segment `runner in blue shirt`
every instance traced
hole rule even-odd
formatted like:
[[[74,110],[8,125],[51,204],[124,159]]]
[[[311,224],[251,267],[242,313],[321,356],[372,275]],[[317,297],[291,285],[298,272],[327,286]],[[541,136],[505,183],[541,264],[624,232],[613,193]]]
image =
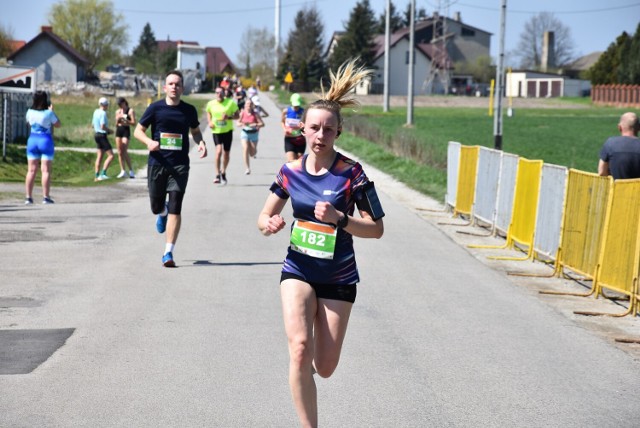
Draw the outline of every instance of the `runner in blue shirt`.
[[[333,144],[342,131],[341,107],[358,104],[353,98],[348,97],[352,88],[362,79],[370,75],[371,70],[356,67],[355,60],[342,65],[335,75],[331,73],[331,86],[328,92],[307,107],[300,124],[308,149],[308,154],[283,166],[271,188],[270,194],[258,218],[258,228],[267,236],[281,231],[287,225],[281,213],[288,199],[292,201],[293,213],[289,249],[281,274],[281,299],[290,357],[289,382],[295,407],[302,426],[317,426],[317,395],[313,372],[324,378],[331,376],[338,364],[352,306],[356,297],[356,284],[359,280],[353,247],[353,236],[365,238],[380,238],[383,233],[383,212],[373,186],[358,163],[337,152]],[[354,216],[356,206],[359,213],[358,217]]]

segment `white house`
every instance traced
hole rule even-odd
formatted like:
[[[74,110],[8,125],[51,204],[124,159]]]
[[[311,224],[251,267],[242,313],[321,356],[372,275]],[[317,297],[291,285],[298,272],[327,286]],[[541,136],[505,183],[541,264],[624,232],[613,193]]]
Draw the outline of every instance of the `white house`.
[[[491,33],[462,23],[459,12],[452,18],[440,16],[436,13],[432,17],[416,22],[414,30],[414,95],[448,93],[452,87],[452,82],[456,81],[454,66],[455,62],[474,62],[477,58],[490,55],[490,45]],[[408,87],[409,37],[410,29],[406,27],[398,30],[390,36],[390,66],[389,95],[406,95]],[[382,93],[384,75],[384,35],[378,35],[375,39],[374,65],[377,70],[369,88],[374,93]],[[335,32],[328,46],[327,56],[330,56],[343,33]],[[467,75],[462,81],[467,81]]]
[[[450,70],[449,61],[445,53],[441,66],[435,70],[433,78],[431,73],[433,63],[432,59],[437,56],[433,45],[427,44],[416,44],[414,55],[414,95],[432,93],[444,93],[446,84],[441,77]],[[399,36],[390,46],[389,59],[390,68],[389,95],[407,95],[409,68],[409,42],[408,37]],[[376,72],[371,85],[372,92],[379,93],[383,91],[384,55],[384,47],[375,59],[374,65]]]

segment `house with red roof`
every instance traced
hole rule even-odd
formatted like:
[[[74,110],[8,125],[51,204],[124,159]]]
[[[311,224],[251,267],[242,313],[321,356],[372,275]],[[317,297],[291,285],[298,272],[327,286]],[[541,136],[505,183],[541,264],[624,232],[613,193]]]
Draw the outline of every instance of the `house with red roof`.
[[[230,75],[237,73],[236,67],[221,47],[204,47],[205,57],[205,66],[206,73],[217,75],[227,74]],[[199,46],[198,42],[177,40],[179,41],[173,41],[168,39],[163,41],[157,41],[158,51],[162,52],[168,49],[172,48],[177,50],[178,45]]]
[[[37,83],[50,82],[64,82],[73,84],[85,80],[87,67],[89,63],[84,57],[69,44],[54,33],[51,26],[42,26],[41,31],[36,37],[20,47],[6,58],[15,66],[35,68]]]

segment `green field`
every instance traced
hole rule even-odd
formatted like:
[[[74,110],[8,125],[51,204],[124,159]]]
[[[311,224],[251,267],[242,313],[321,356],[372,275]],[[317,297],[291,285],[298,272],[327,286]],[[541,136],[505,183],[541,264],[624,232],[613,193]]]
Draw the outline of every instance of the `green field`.
[[[487,109],[469,108],[415,108],[414,113],[414,126],[406,129],[406,109],[397,108],[388,113],[383,113],[381,107],[363,107],[345,119],[345,126],[361,138],[344,138],[339,142],[345,149],[360,155],[362,159],[387,172],[419,191],[441,199],[445,193],[446,177],[446,154],[448,141],[456,141],[466,145],[478,145],[494,148],[493,118],[487,115]],[[540,159],[547,163],[555,164],[592,172],[596,171],[601,146],[607,137],[618,134],[616,126],[623,109],[583,106],[583,108],[537,109],[518,109],[513,117],[503,116],[503,151],[532,159]],[[369,147],[361,139],[378,142],[375,148]]]

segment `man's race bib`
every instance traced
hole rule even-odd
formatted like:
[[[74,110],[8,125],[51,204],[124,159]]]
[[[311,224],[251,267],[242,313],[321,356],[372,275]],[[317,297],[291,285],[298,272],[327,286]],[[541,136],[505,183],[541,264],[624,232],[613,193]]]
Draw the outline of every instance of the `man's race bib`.
[[[216,123],[216,127],[220,127],[221,128],[226,127],[227,123],[227,121],[225,120],[217,120]]]
[[[295,118],[286,118],[285,121],[285,126],[290,129],[290,135],[292,136],[296,136],[301,135],[301,131],[299,128],[300,120]]]
[[[163,150],[171,150],[175,151],[182,150],[182,135],[178,134],[162,132],[160,135],[160,148]]]
[[[333,259],[336,243],[337,229],[331,225],[301,220],[296,220],[293,226],[290,239],[291,249],[298,252],[312,257],[324,259]]]

